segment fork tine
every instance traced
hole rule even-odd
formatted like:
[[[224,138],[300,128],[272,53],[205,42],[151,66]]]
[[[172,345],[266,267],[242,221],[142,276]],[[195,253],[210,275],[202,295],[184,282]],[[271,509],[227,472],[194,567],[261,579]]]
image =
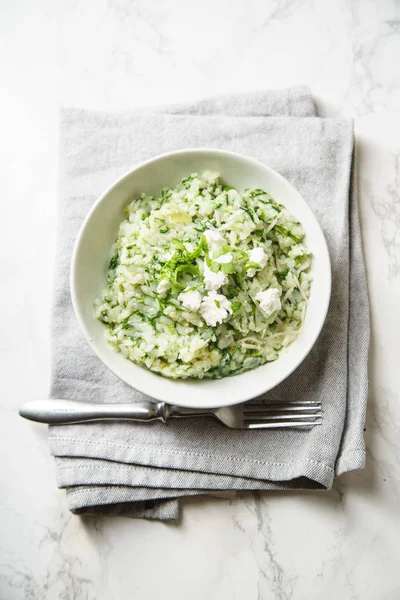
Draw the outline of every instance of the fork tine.
[[[255,416],[251,418],[244,416],[243,419],[244,422],[253,422],[258,421],[262,422],[283,420],[281,421],[295,420],[299,420],[299,421],[308,419],[309,420],[317,418],[322,417],[322,412],[310,414],[290,414],[272,415],[268,414],[260,416]]]
[[[319,401],[306,401],[286,402],[264,403],[258,403],[251,401],[243,405],[244,410],[256,410],[274,408],[284,408],[288,407],[299,408],[308,408],[321,407],[323,402]]]
[[[266,401],[261,401],[261,402],[256,399],[252,399],[244,403],[249,405],[254,404],[261,404],[272,405],[276,404],[279,405],[283,404],[287,405],[310,404],[320,404],[323,402],[320,400],[294,400],[288,401],[280,400],[272,402]]]
[[[264,405],[266,406],[254,406],[248,407],[244,406],[243,411],[243,415],[259,413],[269,414],[272,413],[284,413],[288,412],[297,413],[303,413],[310,414],[310,412],[321,411],[321,405],[311,406],[306,407],[302,406],[295,406],[283,405],[280,407],[275,407]]]
[[[322,424],[322,420],[320,419],[315,421],[305,422],[304,421],[298,422],[292,421],[288,422],[256,423],[249,423],[242,428],[247,429],[263,429],[286,428],[302,428],[311,427]]]

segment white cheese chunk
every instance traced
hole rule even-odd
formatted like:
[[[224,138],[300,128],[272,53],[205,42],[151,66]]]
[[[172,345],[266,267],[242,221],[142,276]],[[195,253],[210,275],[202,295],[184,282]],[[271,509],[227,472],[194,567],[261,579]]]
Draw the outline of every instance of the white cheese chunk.
[[[278,289],[274,288],[270,288],[266,290],[258,292],[254,298],[259,302],[259,307],[265,316],[269,317],[275,312],[281,309],[280,293]]]
[[[204,283],[206,290],[210,291],[214,291],[219,289],[223,285],[225,285],[228,281],[228,276],[221,272],[214,273],[208,266],[205,262],[204,264]]]
[[[194,312],[199,310],[201,302],[201,297],[200,293],[196,290],[191,291],[183,292],[179,294],[178,299],[182,304],[186,308]]]
[[[206,230],[204,233],[205,236],[207,241],[208,247],[210,254],[215,250],[225,245],[226,245],[226,240],[222,237],[218,231],[214,230]]]
[[[261,247],[257,247],[252,249],[249,254],[249,260],[260,265],[261,269],[265,267],[268,258],[264,251]],[[247,276],[254,277],[258,269],[251,268],[247,270]]]
[[[210,291],[207,296],[204,297],[201,303],[200,309],[200,313],[207,325],[215,327],[218,323],[222,323],[227,316],[232,313],[230,301],[222,294],[218,294],[214,291]]]

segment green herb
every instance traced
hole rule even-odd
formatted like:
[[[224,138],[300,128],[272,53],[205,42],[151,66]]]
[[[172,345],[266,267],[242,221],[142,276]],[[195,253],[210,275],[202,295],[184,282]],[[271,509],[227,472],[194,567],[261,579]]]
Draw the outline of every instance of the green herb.
[[[193,174],[189,176],[183,179],[182,178],[181,185],[182,185],[187,188],[191,186],[187,184],[189,184],[194,180],[195,176],[195,174]]]
[[[234,249],[233,251],[235,254],[235,260],[238,261],[242,262],[244,260],[248,260],[249,257],[248,256],[247,252],[244,251],[240,249]]]
[[[249,216],[254,223],[254,213],[251,209],[245,208],[242,207],[242,210],[249,215]]]
[[[199,245],[199,246],[204,252],[208,252],[208,244],[207,239],[205,235],[202,235]]]
[[[276,225],[275,224],[275,229],[280,233],[285,236],[289,237],[296,242],[300,242],[301,240],[301,238],[299,238],[293,235],[289,230],[282,226]]]
[[[215,305],[218,307],[216,308],[220,308],[220,301],[216,299],[214,299]]]
[[[203,284],[199,283],[197,284],[196,284],[188,288],[186,286],[185,291],[185,292],[194,291],[198,289]]]
[[[220,271],[225,274],[232,274],[234,271],[234,265],[231,263],[219,263],[220,265]]]
[[[251,192],[249,194],[250,197],[253,198],[262,195],[269,195],[264,190],[257,188],[258,189],[251,190]]]
[[[237,287],[237,289],[240,289],[242,287],[243,283],[243,276],[241,273],[235,272],[236,273],[232,274],[232,278]]]
[[[253,349],[251,350],[247,350],[247,353],[251,355],[252,356],[256,357],[260,357],[261,355],[260,351],[258,350]]]
[[[186,247],[185,250],[179,249],[173,256],[164,266],[160,272],[164,273],[171,284],[171,289],[173,293],[179,292],[181,290],[186,286],[178,280],[181,273],[189,274],[195,277],[200,275],[200,270],[198,265],[194,264],[190,259],[195,255],[198,255],[196,251],[190,254],[186,251]]]
[[[228,292],[230,296],[236,297],[238,295],[238,291],[237,288],[231,285],[229,285],[228,288]]]
[[[262,270],[260,269],[262,269],[261,265],[255,262],[250,262],[246,264],[243,270],[245,272],[246,272],[250,269]]]
[[[103,310],[101,313],[101,320],[105,323],[109,323],[109,319],[108,314],[106,310]]]
[[[287,275],[289,272],[289,268],[287,268],[279,272],[278,273],[279,278],[284,279]]]
[[[240,302],[233,302],[231,305],[232,314],[236,314],[241,308],[242,307],[242,303]]]
[[[174,238],[173,237],[172,242],[178,249],[183,251],[186,252],[186,248],[183,242],[180,240],[176,238]]]
[[[171,190],[167,188],[166,188],[161,191],[161,203],[162,203],[168,199],[172,194]]]
[[[119,262],[119,260],[118,253],[111,258],[109,265],[109,269],[114,269],[118,266]]]
[[[141,216],[141,220],[143,221],[147,219],[148,215],[145,213],[144,212]]]
[[[183,273],[188,273],[192,275],[196,276],[200,275],[200,270],[198,265],[194,265],[189,263],[187,264],[183,264],[177,267],[177,268],[175,272],[176,274]]]
[[[203,254],[204,250],[202,246],[202,245],[201,241],[197,248],[190,253],[188,255],[188,261],[194,261],[195,259]]]
[[[219,209],[222,205],[222,203],[219,203],[215,205],[215,209]]]
[[[220,270],[221,264],[211,260],[207,257],[206,256],[206,261],[208,266],[212,272],[216,273]]]
[[[212,257],[214,260],[225,254],[230,251],[230,247],[227,245],[223,245],[225,246],[220,247],[213,251],[212,256]]]
[[[169,231],[169,227],[165,226],[161,227],[160,226],[159,232],[160,230],[160,233],[164,234],[168,232]]]
[[[143,313],[138,313],[140,312],[136,313],[147,323],[151,325],[154,330],[156,329],[156,325],[155,323],[158,317],[162,315],[159,313],[156,315],[152,317]]]
[[[222,189],[225,193],[226,192],[230,190],[234,190],[236,189],[232,186],[223,186]]]

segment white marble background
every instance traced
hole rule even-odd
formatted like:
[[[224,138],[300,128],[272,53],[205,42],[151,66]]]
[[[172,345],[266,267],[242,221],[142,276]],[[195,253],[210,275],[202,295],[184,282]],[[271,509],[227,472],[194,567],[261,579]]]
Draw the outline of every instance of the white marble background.
[[[0,138],[1,200],[0,239],[2,323],[0,329],[1,392],[0,401],[0,600],[74,600],[173,599],[180,600],[304,600],[398,600],[400,596],[399,562],[400,506],[400,411],[399,318],[400,296],[400,3],[393,0],[179,0],[2,0],[0,7],[0,51],[2,90],[0,97]],[[247,495],[233,500],[188,500],[181,523],[175,525],[124,519],[77,518],[68,513],[63,492],[56,489],[54,464],[47,451],[46,429],[21,420],[15,412],[22,402],[47,395],[49,376],[49,326],[56,223],[58,107],[121,108],[192,99],[221,92],[280,87],[308,82],[316,98],[321,115],[354,115],[356,122],[362,225],[372,309],[372,342],[370,358],[370,399],[366,432],[368,459],[366,470],[341,477],[331,492]]]

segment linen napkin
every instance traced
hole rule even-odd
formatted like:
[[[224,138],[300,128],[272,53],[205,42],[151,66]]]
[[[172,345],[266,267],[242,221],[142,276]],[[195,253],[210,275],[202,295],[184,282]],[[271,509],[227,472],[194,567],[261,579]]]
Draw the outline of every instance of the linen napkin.
[[[363,434],[367,395],[367,359],[369,335],[369,314],[353,167],[353,129],[351,120],[318,118],[308,88],[297,88],[218,97],[197,103],[130,112],[111,112],[84,110],[63,110],[61,116],[59,233],[52,336],[53,350],[51,397],[98,402],[139,402],[147,397],[118,380],[92,352],[80,331],[72,309],[69,290],[69,264],[74,241],[81,223],[97,196],[117,178],[135,165],[160,153],[191,147],[212,147],[239,152],[255,158],[277,170],[299,190],[314,212],[325,233],[332,263],[332,296],[328,316],[321,334],[311,353],[290,377],[264,397],[268,400],[323,400],[323,424],[310,430],[233,431],[210,419],[171,420],[168,424],[113,423],[54,426],[50,427],[50,446],[56,461],[59,487],[66,488],[69,508],[76,513],[116,514],[157,519],[173,519],[178,516],[179,498],[192,495],[210,495],[245,490],[329,489],[336,475],[363,467],[365,458]]]

